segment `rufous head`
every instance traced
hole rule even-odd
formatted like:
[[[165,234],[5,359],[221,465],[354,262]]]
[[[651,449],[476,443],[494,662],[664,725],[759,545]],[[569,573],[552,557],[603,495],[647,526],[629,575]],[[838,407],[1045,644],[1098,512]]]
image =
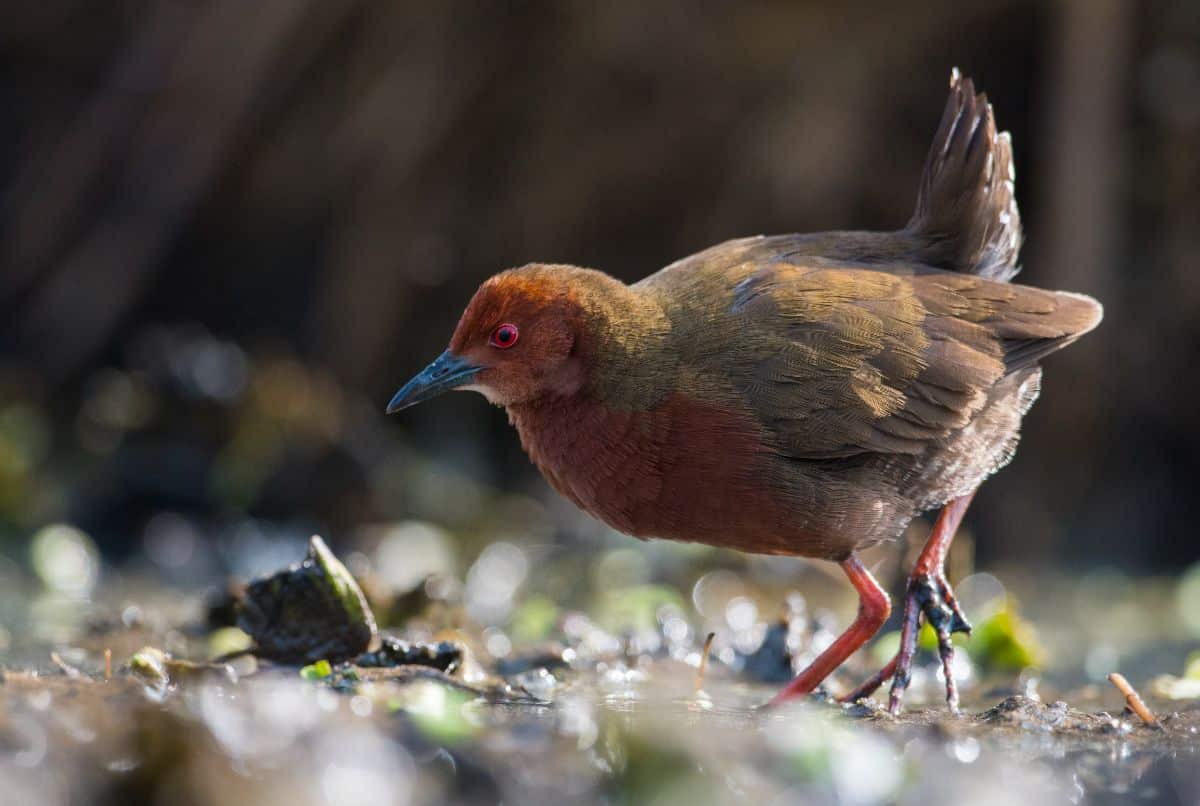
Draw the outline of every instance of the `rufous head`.
[[[569,394],[581,386],[583,368],[575,353],[584,319],[570,280],[571,267],[549,266],[536,264],[496,274],[480,286],[462,315],[446,351],[397,393],[387,408],[389,414],[456,388],[482,392],[492,403],[505,406],[526,402],[550,393]]]

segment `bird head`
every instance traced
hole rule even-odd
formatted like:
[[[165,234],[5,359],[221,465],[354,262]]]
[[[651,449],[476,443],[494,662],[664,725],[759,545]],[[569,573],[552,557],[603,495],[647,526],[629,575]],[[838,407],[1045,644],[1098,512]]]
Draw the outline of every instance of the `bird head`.
[[[583,270],[557,266],[532,265],[494,275],[478,289],[460,319],[447,350],[399,390],[386,408],[389,414],[457,388],[481,392],[494,404],[505,406],[529,401],[549,393],[569,394],[582,386],[582,366],[576,351],[585,316],[572,281],[572,274]]]

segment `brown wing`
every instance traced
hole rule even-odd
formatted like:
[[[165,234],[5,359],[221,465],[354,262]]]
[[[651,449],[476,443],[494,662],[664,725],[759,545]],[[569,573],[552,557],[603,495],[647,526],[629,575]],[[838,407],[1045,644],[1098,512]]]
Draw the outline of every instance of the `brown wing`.
[[[776,436],[780,451],[801,459],[832,459],[868,453],[914,455],[968,423],[984,405],[992,388],[1004,377],[1072,341],[1099,323],[1100,306],[1088,297],[991,281],[975,276],[943,272],[902,274],[863,268],[823,268],[779,264],[763,268],[738,285],[732,310],[742,331],[737,343],[735,383],[763,424]]]

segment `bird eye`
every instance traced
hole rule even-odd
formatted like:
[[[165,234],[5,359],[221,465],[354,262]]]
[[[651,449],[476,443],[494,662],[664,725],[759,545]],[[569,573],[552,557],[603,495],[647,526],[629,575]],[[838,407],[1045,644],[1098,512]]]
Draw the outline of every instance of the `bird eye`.
[[[506,349],[511,347],[518,341],[518,328],[514,325],[507,322],[496,327],[492,333],[489,342],[492,346],[502,349]]]

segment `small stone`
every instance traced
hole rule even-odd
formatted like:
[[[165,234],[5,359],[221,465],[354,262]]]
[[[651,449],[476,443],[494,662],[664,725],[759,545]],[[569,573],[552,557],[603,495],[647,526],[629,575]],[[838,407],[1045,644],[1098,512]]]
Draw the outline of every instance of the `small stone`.
[[[390,668],[400,666],[416,665],[434,668],[447,673],[452,673],[461,665],[464,653],[462,647],[454,642],[444,641],[433,643],[412,643],[390,635],[386,635],[381,637],[381,644],[378,650],[364,653],[355,660],[355,665],[370,668]]]

